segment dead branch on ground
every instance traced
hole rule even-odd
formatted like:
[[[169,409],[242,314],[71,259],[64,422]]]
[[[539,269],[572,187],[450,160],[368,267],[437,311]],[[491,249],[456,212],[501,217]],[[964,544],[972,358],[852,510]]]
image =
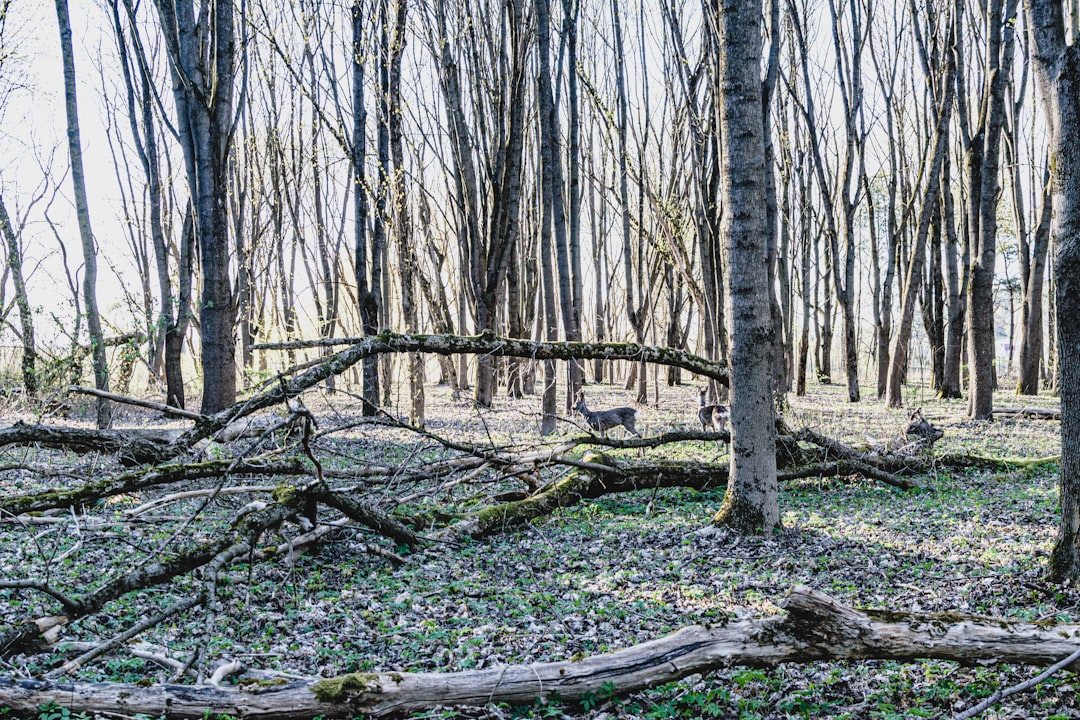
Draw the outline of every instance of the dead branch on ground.
[[[942,659],[966,664],[991,662],[1048,666],[1074,655],[1080,646],[1080,625],[1050,627],[1005,619],[954,614],[902,613],[849,608],[826,594],[798,585],[781,605],[785,613],[768,617],[736,620],[712,627],[690,626],[664,637],[610,653],[578,659],[448,673],[356,673],[328,679],[307,679],[277,684],[242,683],[236,686],[140,686],[116,683],[59,683],[36,680],[0,679],[0,704],[17,712],[34,713],[42,704],[55,703],[77,712],[193,718],[222,714],[264,720],[297,720],[310,717],[401,716],[439,706],[527,705],[539,700],[579,701],[599,694],[624,695],[699,674],[736,666],[774,667],[782,663],[879,659],[906,662],[921,659]],[[1080,662],[1074,660],[1069,668],[1076,671]]]

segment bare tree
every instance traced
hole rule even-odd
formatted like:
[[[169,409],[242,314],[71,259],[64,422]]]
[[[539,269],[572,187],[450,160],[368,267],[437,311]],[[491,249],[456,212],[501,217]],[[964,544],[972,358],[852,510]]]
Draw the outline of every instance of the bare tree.
[[[934,68],[930,61],[936,56],[923,51],[923,64],[928,80],[931,84],[936,116],[934,128],[933,143],[923,165],[922,174],[925,178],[915,233],[914,245],[907,266],[907,272],[901,296],[900,315],[890,358],[886,400],[891,407],[900,407],[902,403],[901,388],[906,371],[909,344],[919,288],[923,280],[923,269],[930,226],[938,205],[943,166],[948,144],[949,128],[955,94],[955,61],[952,52],[935,57],[944,61],[944,68]],[[952,16],[946,31],[948,37],[955,36],[956,18]]]
[[[1047,117],[1050,138],[1051,180],[1053,210],[1052,233],[1057,243],[1055,272],[1061,378],[1061,436],[1062,446],[1059,482],[1061,513],[1055,545],[1049,561],[1048,577],[1057,582],[1075,582],[1080,576],[1080,359],[1073,350],[1080,344],[1080,323],[1074,322],[1080,311],[1080,146],[1074,140],[1080,133],[1080,54],[1075,43],[1067,43],[1062,4],[1056,0],[1026,0],[1026,14],[1032,45],[1032,56],[1038,88]]]
[[[201,407],[202,413],[212,413],[234,404],[236,397],[236,372],[234,326],[236,307],[229,271],[230,249],[226,198],[228,183],[228,159],[233,130],[233,101],[237,51],[232,0],[213,0],[209,9],[202,3],[197,14],[194,0],[155,0],[172,75],[179,137],[185,156],[188,185],[192,200],[202,279],[202,294],[199,305],[202,350],[203,394]]]
[[[109,381],[105,343],[97,301],[97,248],[91,227],[83,164],[76,91],[74,59],[67,0],[56,0],[55,4],[59,27],[64,74],[65,102],[67,121],[67,135],[74,193],[84,260],[83,283],[82,287],[90,339],[95,385],[98,390],[109,391]],[[100,396],[96,401],[97,409],[97,424],[100,429],[111,426],[111,407],[108,400]]]
[[[166,228],[166,190],[161,168],[163,147],[159,143],[160,126],[155,111],[160,105],[149,57],[136,20],[136,8],[132,0],[123,0],[123,15],[118,0],[111,2],[113,29],[116,39],[124,85],[128,117],[137,157],[144,174],[149,215],[146,226],[154,252],[154,266],[159,297],[157,319],[148,338],[149,346],[156,347],[159,342],[163,345],[162,361],[166,385],[166,404],[182,409],[186,407],[182,362],[183,344],[191,315],[190,303],[193,267],[190,212],[183,212],[188,222],[181,222],[181,241],[177,250],[176,289],[170,263],[170,248]]]
[[[863,98],[861,64],[867,36],[863,15],[870,12],[858,3],[845,3],[839,12],[833,0],[829,2],[834,52],[843,110],[844,121],[842,166],[832,178],[828,177],[826,163],[822,153],[822,134],[815,104],[810,73],[810,51],[800,14],[789,0],[789,11],[801,55],[805,97],[804,118],[810,136],[819,140],[810,144],[815,171],[822,197],[836,293],[843,316],[843,335],[845,366],[849,402],[859,402],[857,324],[855,304],[855,227],[856,213],[863,199],[862,175],[864,159],[861,151],[866,134],[859,124]],[[839,13],[847,8],[849,29],[845,33],[840,25],[846,20]]]
[[[12,277],[20,322],[22,351],[21,367],[24,393],[29,397],[35,397],[40,389],[37,371],[37,347],[31,306],[25,283],[25,275],[22,264],[23,250],[20,239],[25,222],[19,223],[19,227],[14,226],[2,195],[0,195],[0,235],[6,248],[7,270]]]
[[[765,159],[760,76],[762,51],[761,0],[720,0],[717,4],[717,33],[719,49],[720,113],[723,150],[722,192],[724,212],[722,223],[730,270],[724,281],[731,301],[732,323],[731,390],[732,468],[724,501],[714,520],[743,532],[768,532],[779,525],[771,364],[773,324],[770,315],[770,308],[765,221]]]
[[[970,192],[978,199],[978,232],[972,235],[973,240],[967,308],[969,329],[970,415],[977,420],[992,420],[995,354],[993,298],[995,261],[997,250],[997,210],[1000,181],[999,174],[1002,132],[1005,120],[1006,80],[1011,71],[1014,49],[1016,0],[991,0],[985,6],[983,22],[986,41],[985,74],[988,79],[980,125],[981,157],[981,170],[978,184],[971,187]]]

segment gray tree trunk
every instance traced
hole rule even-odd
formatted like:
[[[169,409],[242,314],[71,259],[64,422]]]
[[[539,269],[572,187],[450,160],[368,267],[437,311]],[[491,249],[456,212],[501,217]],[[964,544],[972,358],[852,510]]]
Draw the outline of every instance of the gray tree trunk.
[[[722,159],[722,233],[725,240],[729,271],[724,279],[731,307],[731,381],[732,467],[725,498],[713,521],[750,533],[770,532],[780,524],[777,490],[772,374],[773,326],[771,322],[765,221],[765,164],[760,69],[762,57],[761,0],[719,0],[718,25]]]
[[[236,396],[235,322],[236,304],[230,278],[230,249],[227,210],[228,164],[233,122],[233,91],[236,63],[235,27],[232,3],[222,0],[214,3],[214,13],[196,12],[194,0],[155,0],[172,77],[179,135],[185,158],[188,184],[195,217],[195,227],[202,277],[202,293],[199,305],[202,347],[203,392],[201,412],[211,414],[235,404]]]
[[[541,189],[541,255],[545,317],[545,339],[550,342],[557,340],[556,302],[561,310],[561,319],[567,340],[581,340],[573,308],[563,193],[562,163],[559,149],[558,124],[551,80],[550,47],[550,0],[534,0],[537,26],[537,46],[539,59],[537,77],[540,149]],[[544,388],[542,404],[541,435],[547,435],[555,431],[557,395],[555,366],[549,361],[544,363]],[[574,405],[581,386],[581,372],[576,362],[571,362],[566,401],[567,410]],[[552,249],[555,256],[558,276],[557,290],[551,267]]]
[[[96,296],[97,276],[97,248],[91,227],[82,156],[76,92],[75,71],[71,31],[67,0],[56,0],[55,4],[59,28],[63,64],[68,147],[72,171],[73,188],[84,260],[83,297],[92,352],[92,362],[96,388],[105,391],[109,390],[109,380],[104,339]],[[99,397],[96,402],[98,427],[103,430],[111,425],[111,406],[108,400]]]
[[[1022,332],[1020,348],[1018,395],[1037,395],[1039,391],[1043,349],[1043,294],[1045,287],[1046,264],[1050,238],[1052,197],[1048,183],[1042,199],[1042,205],[1027,259],[1023,281],[1024,293],[1022,307]]]
[[[405,33],[407,18],[407,0],[397,0],[393,31],[390,44],[389,91],[389,139],[393,166],[392,193],[394,211],[392,219],[400,267],[402,312],[407,333],[419,332],[418,304],[415,289],[419,274],[416,252],[413,244],[411,216],[408,204],[404,156],[402,116],[401,77],[402,58],[405,46]],[[408,363],[410,421],[414,426],[423,427],[425,423],[424,360],[420,354],[409,354]]]
[[[24,392],[27,397],[36,397],[39,387],[36,367],[37,355],[35,336],[31,307],[26,289],[22,264],[22,249],[19,242],[20,233],[16,232],[2,197],[0,195],[0,234],[6,246],[9,271],[12,277],[20,322],[22,353],[21,366]]]
[[[995,352],[993,297],[995,260],[997,249],[997,212],[1002,129],[1004,124],[1006,79],[1011,73],[1016,6],[1016,0],[993,0],[987,4],[987,75],[990,84],[987,100],[987,120],[983,138],[982,169],[978,191],[980,228],[974,239],[967,306],[969,330],[970,402],[970,416],[978,420],[992,420]]]
[[[1059,476],[1061,513],[1056,542],[1049,561],[1048,577],[1056,582],[1076,582],[1080,577],[1080,357],[1075,350],[1080,344],[1080,324],[1074,321],[1080,314],[1080,145],[1075,141],[1080,135],[1080,51],[1075,44],[1067,45],[1061,4],[1055,0],[1028,0],[1026,7],[1032,42],[1032,54],[1038,88],[1048,118],[1053,212],[1052,234],[1057,243],[1055,274],[1061,383],[1061,462]]]

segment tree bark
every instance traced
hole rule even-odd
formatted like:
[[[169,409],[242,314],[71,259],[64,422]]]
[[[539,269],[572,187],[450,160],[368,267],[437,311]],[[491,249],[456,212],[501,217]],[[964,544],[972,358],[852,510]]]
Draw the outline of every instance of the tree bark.
[[[977,420],[992,420],[993,391],[995,382],[994,369],[996,349],[994,334],[994,273],[997,248],[997,214],[1002,130],[1005,118],[1005,89],[1012,65],[1016,0],[994,0],[987,5],[987,44],[986,57],[989,86],[986,127],[983,137],[982,170],[978,192],[980,220],[972,255],[967,307],[968,315],[970,380],[969,384],[970,416]]]
[[[905,613],[848,608],[824,593],[798,584],[781,605],[785,613],[762,618],[741,619],[710,627],[688,626],[667,636],[606,654],[569,660],[448,673],[355,673],[334,678],[294,680],[281,684],[154,686],[114,683],[61,683],[37,680],[0,679],[0,704],[19,713],[37,713],[41,705],[54,703],[76,712],[161,716],[171,719],[226,715],[264,720],[297,720],[310,717],[403,716],[439,706],[527,705],[539,700],[579,701],[599,695],[622,695],[733,666],[775,667],[783,663],[879,659],[910,661],[927,658],[969,663],[979,661],[1046,666],[1070,657],[1080,646],[1075,639],[1080,627],[1065,625],[1048,628],[1034,624],[953,614]],[[1077,672],[1080,661],[1067,667]]]
[[[200,301],[203,383],[202,413],[211,414],[232,405],[236,399],[236,370],[234,329],[236,305],[230,278],[230,253],[227,209],[228,165],[233,123],[233,90],[236,60],[233,6],[228,2],[215,2],[215,12],[208,16],[196,12],[194,0],[155,0],[172,77],[178,130],[185,159],[189,191],[196,220],[195,229],[202,275],[202,295]]]
[[[719,0],[718,17],[721,131],[723,149],[722,182],[722,233],[727,252],[729,270],[724,281],[731,308],[731,367],[732,470],[723,504],[713,521],[749,533],[769,532],[779,525],[775,447],[775,428],[772,389],[772,364],[775,329],[771,320],[765,223],[765,164],[760,69],[762,56],[761,0]]]
[[[1043,295],[1045,287],[1046,264],[1050,241],[1051,213],[1052,200],[1048,182],[1042,196],[1042,204],[1026,264],[1027,272],[1023,279],[1024,293],[1022,305],[1022,330],[1017,395],[1038,395],[1043,352]]]
[[[1076,583],[1080,578],[1080,357],[1076,350],[1080,345],[1080,282],[1080,146],[1074,141],[1080,134],[1080,47],[1067,44],[1061,4],[1053,0],[1028,0],[1026,7],[1033,47],[1032,54],[1038,88],[1048,118],[1053,211],[1052,236],[1056,241],[1055,276],[1057,311],[1058,355],[1061,377],[1061,433],[1062,449],[1059,479],[1061,513],[1056,540],[1049,562],[1048,576],[1055,581]]]
[[[915,244],[909,264],[901,302],[900,315],[893,347],[890,356],[890,365],[887,383],[887,401],[890,407],[902,407],[901,385],[906,371],[908,350],[919,286],[922,281],[923,268],[930,225],[939,197],[943,162],[948,148],[949,126],[955,92],[955,66],[952,54],[948,54],[942,81],[944,96],[937,108],[938,116],[935,130],[933,152],[927,156],[925,171],[926,182],[916,231]]]
[[[75,71],[71,32],[67,0],[55,0],[55,4],[59,27],[64,78],[68,147],[72,173],[72,180],[84,261],[83,280],[83,297],[92,352],[93,371],[97,390],[109,391],[109,380],[104,339],[97,299],[97,249],[91,226],[82,154],[77,103]],[[111,425],[111,405],[103,398],[97,398],[97,428],[104,429]]]
[[[418,300],[415,289],[420,274],[414,242],[410,210],[408,204],[403,141],[403,110],[401,90],[402,59],[405,47],[405,35],[407,16],[407,0],[397,0],[393,32],[390,45],[389,90],[389,135],[391,158],[393,164],[392,193],[394,210],[392,219],[400,267],[401,285],[400,289],[402,312],[406,333],[419,331]],[[411,354],[408,359],[408,369],[410,421],[414,426],[421,427],[425,425],[424,361],[421,355]]]

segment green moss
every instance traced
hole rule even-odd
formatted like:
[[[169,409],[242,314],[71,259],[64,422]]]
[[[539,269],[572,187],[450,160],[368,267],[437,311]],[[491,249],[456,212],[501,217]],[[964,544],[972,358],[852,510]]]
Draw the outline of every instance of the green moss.
[[[248,688],[266,689],[276,687],[287,685],[290,681],[285,678],[258,679],[254,678],[242,678],[237,683],[238,686]]]
[[[275,487],[272,493],[272,498],[277,502],[285,506],[289,506],[296,501],[297,491],[296,487],[287,483],[281,483]]]
[[[354,697],[375,691],[379,686],[379,676],[372,673],[357,672],[321,680],[312,685],[312,692],[320,702],[339,703]]]

